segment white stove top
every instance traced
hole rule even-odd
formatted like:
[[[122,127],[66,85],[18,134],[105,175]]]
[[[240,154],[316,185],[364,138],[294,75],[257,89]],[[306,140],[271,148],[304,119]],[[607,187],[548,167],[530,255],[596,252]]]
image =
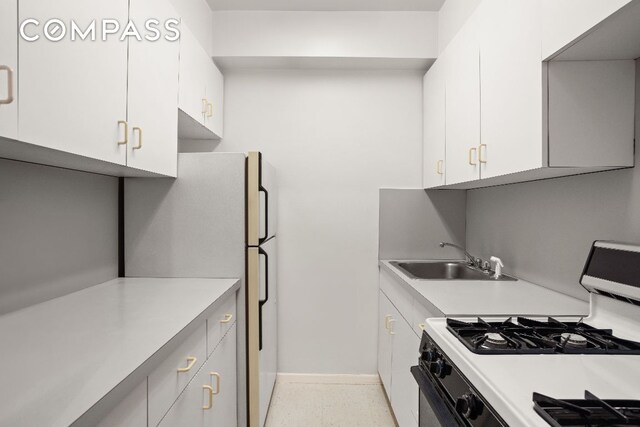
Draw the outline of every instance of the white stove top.
[[[427,319],[427,332],[430,336],[484,398],[510,426],[549,426],[533,409],[532,393],[536,392],[560,399],[583,399],[586,389],[601,399],[629,399],[640,400],[640,355],[573,355],[569,354],[507,355],[474,354],[452,333],[447,329],[446,318]],[[615,336],[640,342],[640,307],[594,295],[594,299],[600,299],[599,304],[591,304],[600,308],[590,317],[584,319],[585,323],[602,328],[611,328]],[[455,318],[460,320],[472,322],[475,318]],[[559,318],[559,320],[574,321],[578,319]]]

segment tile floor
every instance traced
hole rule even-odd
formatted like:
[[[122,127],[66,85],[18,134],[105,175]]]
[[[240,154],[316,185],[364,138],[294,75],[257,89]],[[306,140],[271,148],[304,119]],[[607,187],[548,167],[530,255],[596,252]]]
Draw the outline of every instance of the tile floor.
[[[288,383],[279,381],[276,385],[265,427],[395,427],[395,422],[389,408],[381,385],[377,384],[358,385],[346,384]]]

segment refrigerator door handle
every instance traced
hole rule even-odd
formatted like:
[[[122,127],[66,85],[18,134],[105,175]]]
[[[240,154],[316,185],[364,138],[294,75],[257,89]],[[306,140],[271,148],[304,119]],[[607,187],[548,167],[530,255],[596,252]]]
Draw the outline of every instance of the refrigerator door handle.
[[[259,192],[263,192],[265,195],[265,205],[264,209],[265,215],[265,229],[264,233],[265,233],[263,237],[259,237],[259,243],[261,244],[267,240],[269,236],[269,230],[268,232],[269,224],[269,194],[266,188],[261,185],[259,187]]]
[[[267,303],[269,297],[269,258],[267,252],[262,249],[263,248],[258,248],[259,255],[265,256],[265,298],[259,300],[259,350],[262,350],[263,346],[262,307]]]

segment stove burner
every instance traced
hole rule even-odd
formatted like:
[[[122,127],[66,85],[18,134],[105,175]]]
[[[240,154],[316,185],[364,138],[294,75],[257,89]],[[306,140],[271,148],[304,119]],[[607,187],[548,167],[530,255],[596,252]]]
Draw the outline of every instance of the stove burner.
[[[562,333],[560,336],[562,346],[568,346],[580,348],[586,348],[588,343],[588,339],[581,335],[573,333]]]
[[[508,347],[509,343],[500,333],[485,333],[484,336],[484,341],[481,347],[490,348],[501,348]]]
[[[447,319],[447,328],[470,350],[475,353],[486,354],[539,354],[543,353],[588,354],[640,354],[640,342],[635,342],[614,336],[611,329],[599,329],[581,322],[562,322],[552,318],[542,321],[519,317],[515,319],[509,318],[503,321],[497,321],[488,322],[479,317],[474,323],[451,319]]]

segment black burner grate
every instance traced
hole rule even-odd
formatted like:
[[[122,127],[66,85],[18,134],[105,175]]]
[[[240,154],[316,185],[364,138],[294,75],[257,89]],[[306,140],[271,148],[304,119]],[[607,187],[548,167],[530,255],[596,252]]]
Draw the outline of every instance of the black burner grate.
[[[573,426],[640,426],[640,400],[601,400],[588,391],[585,391],[585,399],[560,400],[537,393],[533,393],[534,409],[540,416],[552,426],[556,427]]]
[[[581,322],[561,322],[553,318],[549,318],[545,322],[526,318],[518,317],[515,322],[512,317],[502,322],[488,322],[480,318],[475,322],[465,322],[453,319],[447,319],[447,328],[468,348],[475,353],[488,354],[539,354],[543,353],[590,354],[640,354],[640,343],[622,339],[614,336],[611,329],[598,329]]]

